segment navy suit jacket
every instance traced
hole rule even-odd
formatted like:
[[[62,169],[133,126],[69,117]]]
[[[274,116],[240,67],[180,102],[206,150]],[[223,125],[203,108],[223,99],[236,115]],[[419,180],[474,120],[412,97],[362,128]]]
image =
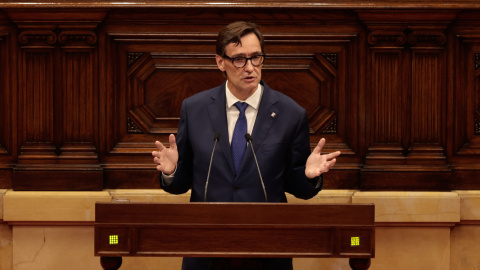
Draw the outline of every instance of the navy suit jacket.
[[[176,141],[179,153],[179,159],[173,182],[167,186],[161,184],[163,189],[169,193],[178,194],[184,193],[191,189],[191,202],[203,202],[205,187],[211,154],[214,146],[214,138],[216,133],[220,134],[220,138],[216,146],[208,185],[206,202],[264,202],[265,198],[259,175],[250,146],[248,146],[241,167],[240,172],[236,175],[233,164],[228,136],[226,112],[226,88],[225,84],[199,93],[184,100],[181,109],[181,116]],[[251,136],[268,197],[268,202],[287,202],[285,191],[299,198],[308,199],[313,197],[320,191],[323,181],[318,187],[314,187],[305,176],[305,163],[311,152],[310,147],[309,129],[306,111],[290,98],[283,94],[272,89],[262,81],[264,89],[254,127]]]

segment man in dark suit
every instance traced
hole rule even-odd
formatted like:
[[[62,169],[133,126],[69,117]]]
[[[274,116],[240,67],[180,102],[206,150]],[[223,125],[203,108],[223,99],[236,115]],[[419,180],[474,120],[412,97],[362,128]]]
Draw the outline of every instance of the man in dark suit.
[[[152,152],[158,171],[162,172],[160,182],[163,189],[169,193],[178,194],[184,193],[191,189],[191,202],[287,202],[285,191],[303,199],[313,198],[321,189],[323,184],[323,173],[327,172],[335,163],[339,152],[322,155],[321,150],[325,143],[324,139],[320,140],[314,150],[310,152],[309,126],[306,111],[290,98],[270,88],[261,78],[261,70],[265,58],[263,37],[255,24],[246,22],[236,22],[225,27],[219,34],[217,39],[216,60],[218,67],[224,74],[227,80],[224,84],[209,90],[197,94],[183,101],[177,137],[172,134],[169,138],[170,147],[166,148],[161,142],[155,142],[158,150]],[[292,259],[263,259],[252,262],[262,264],[264,269],[292,269]],[[185,258],[181,269],[208,269],[213,260],[201,258]],[[246,133],[251,134],[251,140],[258,162],[258,169],[251,147],[245,138]],[[216,145],[209,176],[210,160],[215,141],[218,141]],[[207,177],[210,181],[206,190]]]

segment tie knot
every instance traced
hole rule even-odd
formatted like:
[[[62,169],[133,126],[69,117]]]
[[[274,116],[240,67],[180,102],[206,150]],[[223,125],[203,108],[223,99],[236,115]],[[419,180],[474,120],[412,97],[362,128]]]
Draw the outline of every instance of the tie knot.
[[[241,112],[239,113],[244,113],[246,109],[248,106],[249,105],[245,102],[237,102],[233,105]]]

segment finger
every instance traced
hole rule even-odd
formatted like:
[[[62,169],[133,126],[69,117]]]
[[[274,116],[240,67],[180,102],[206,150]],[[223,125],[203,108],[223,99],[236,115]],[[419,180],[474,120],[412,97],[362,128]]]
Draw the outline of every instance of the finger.
[[[329,153],[327,156],[328,161],[329,160],[334,159],[340,155],[341,153],[340,151],[336,151],[336,152]]]
[[[323,166],[321,169],[321,173],[325,173],[329,171],[330,168],[333,167],[334,163],[335,165],[336,160],[335,159],[332,161],[327,161]]]
[[[176,138],[175,138],[174,134],[170,134],[169,139],[170,147],[172,150],[176,150],[177,148],[176,142]]]
[[[321,154],[321,151],[325,144],[325,139],[323,138],[321,138],[318,143],[316,147],[314,148],[313,152],[317,154]]]
[[[328,162],[328,168],[332,168],[336,163],[336,159],[335,158],[333,159],[332,160]]]
[[[163,144],[159,141],[156,141],[155,144],[159,151],[161,151],[165,148]]]

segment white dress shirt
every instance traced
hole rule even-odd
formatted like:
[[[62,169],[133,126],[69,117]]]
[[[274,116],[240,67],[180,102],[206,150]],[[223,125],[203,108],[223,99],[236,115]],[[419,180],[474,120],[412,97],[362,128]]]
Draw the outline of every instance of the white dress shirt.
[[[234,105],[237,101],[243,102],[247,102],[248,106],[245,111],[245,115],[247,120],[247,133],[252,134],[253,129],[258,111],[263,91],[263,87],[260,83],[257,89],[250,97],[245,100],[240,100],[231,93],[227,81],[226,92],[226,110],[228,127],[229,141],[231,144],[234,129],[237,120],[239,116],[239,111]]]

